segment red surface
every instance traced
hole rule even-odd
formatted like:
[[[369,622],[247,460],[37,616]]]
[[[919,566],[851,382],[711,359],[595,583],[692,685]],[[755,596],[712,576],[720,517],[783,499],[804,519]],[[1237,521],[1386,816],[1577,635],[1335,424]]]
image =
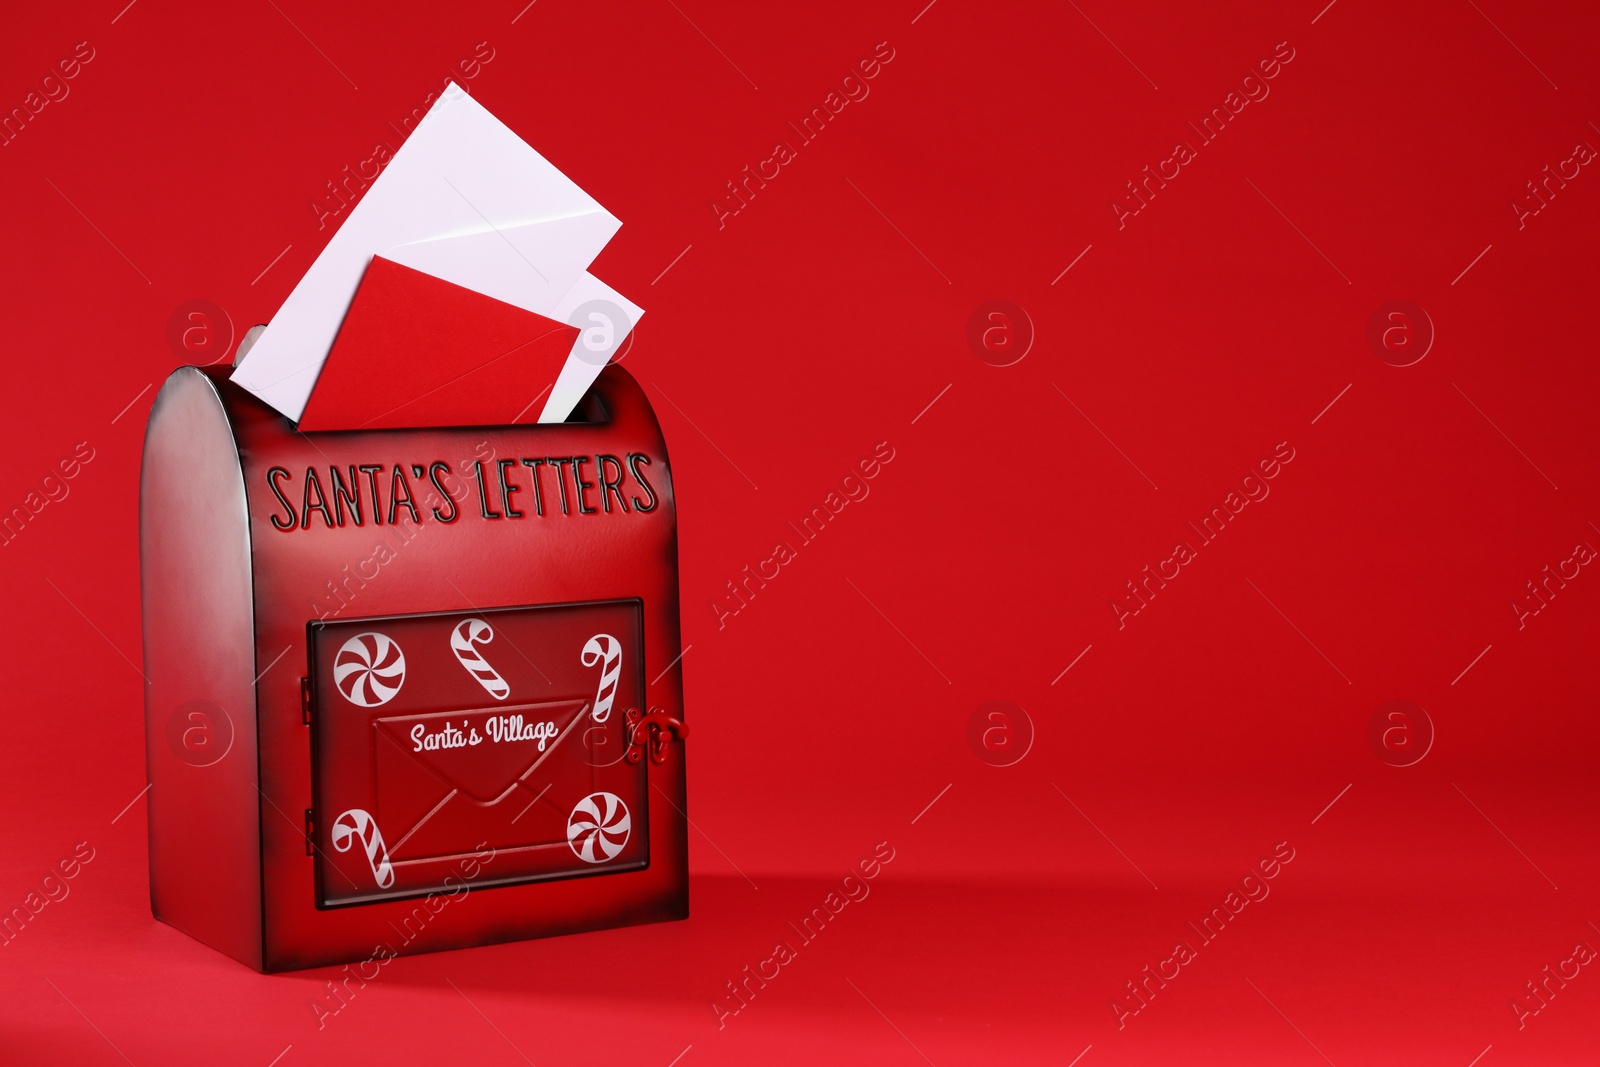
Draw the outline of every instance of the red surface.
[[[579,332],[574,328],[375,255],[366,270],[297,426],[302,431],[451,425],[498,425],[538,421],[539,401],[552,387]]]
[[[1533,200],[1525,184],[1599,142],[1595,11],[1492,3],[1211,5],[809,4],[762,11],[727,3],[409,8],[131,6],[14,13],[0,44],[8,109],[88,39],[94,55],[0,154],[7,210],[5,506],[38,509],[2,551],[11,659],[0,892],[17,906],[64,862],[76,873],[3,950],[1,1039],[12,1062],[401,1062],[565,1063],[930,1062],[1139,1063],[1577,1063],[1595,1058],[1600,977],[1584,966],[1519,1025],[1510,1002],[1600,935],[1595,647],[1600,587],[1586,566],[1520,618],[1511,605],[1584,543],[1598,548],[1592,335],[1600,188],[1588,165]],[[168,345],[169,317],[197,298],[225,307],[235,332],[267,319],[328,236],[329,183],[358,168],[451,73],[625,222],[594,271],[650,311],[625,359],[663,417],[680,505],[693,886],[689,921],[392,961],[319,1030],[312,1004],[338,970],[261,977],[150,919],[146,895],[135,496],[142,419],[171,365],[225,355],[197,323],[182,357]],[[1121,1030],[1109,1004],[1282,843],[1296,857]],[[1121,630],[1109,604],[1233,492],[1265,488]],[[1228,96],[1267,87],[1121,227],[1110,203]],[[1025,307],[1037,336],[1021,361],[995,368],[968,348],[968,318],[991,299]],[[992,699],[1025,707],[1035,735],[1021,762],[996,768],[968,747],[968,718]],[[1368,742],[1369,719],[1393,699],[1426,708],[1436,737],[1415,766],[1393,767]],[[1413,366],[1375,355],[1368,320],[1394,299],[1426,308],[1437,338]],[[788,932],[881,842],[895,855],[813,943]],[[786,938],[795,956],[719,1031],[714,1003]],[[795,154],[744,202],[711,203],[783,138]],[[848,88],[857,97],[806,144],[787,126]],[[789,529],[831,497],[839,512],[812,541]],[[1295,55],[1269,82],[1241,83],[1286,40]],[[1295,452],[1273,479],[1240,485],[1283,441]],[[871,81],[842,81],[888,42]],[[892,459],[846,482],[881,441]]]

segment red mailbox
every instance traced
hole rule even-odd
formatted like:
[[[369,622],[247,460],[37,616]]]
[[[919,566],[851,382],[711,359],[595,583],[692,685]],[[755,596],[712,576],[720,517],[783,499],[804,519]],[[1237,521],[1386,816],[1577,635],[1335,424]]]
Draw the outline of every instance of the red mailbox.
[[[140,507],[152,908],[156,917],[257,969],[272,971],[686,917],[687,829],[674,491],[661,431],[638,384],[615,364],[606,369],[572,418],[561,424],[305,433],[212,369],[180,368],[155,401],[146,437]]]

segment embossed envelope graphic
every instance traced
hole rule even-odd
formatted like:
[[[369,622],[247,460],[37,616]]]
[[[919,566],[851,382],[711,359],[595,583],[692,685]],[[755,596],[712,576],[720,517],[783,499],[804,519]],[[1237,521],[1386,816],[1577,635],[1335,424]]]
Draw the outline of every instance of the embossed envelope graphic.
[[[495,709],[391,717],[374,720],[375,813],[400,835],[389,846],[392,861],[398,865],[414,860],[462,854],[478,843],[463,838],[475,834],[499,847],[565,846],[565,811],[540,806],[554,778],[576,780],[589,771],[589,787],[602,788],[600,769],[588,765],[584,749],[587,701],[572,700]],[[519,717],[534,727],[552,726],[542,748],[534,738],[496,742],[490,739],[489,724]],[[419,748],[419,742],[441,736],[447,729],[452,736],[482,739],[473,744],[429,750]]]

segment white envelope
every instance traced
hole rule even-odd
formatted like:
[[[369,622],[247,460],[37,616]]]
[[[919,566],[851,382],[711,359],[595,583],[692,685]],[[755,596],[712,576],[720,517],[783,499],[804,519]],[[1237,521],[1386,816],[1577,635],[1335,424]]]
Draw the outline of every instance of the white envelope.
[[[452,82],[354,208],[233,373],[231,379],[291,419],[299,419],[369,261],[375,254],[582,330],[541,413],[540,422],[563,421],[642,314],[642,310],[587,273],[586,269],[620,226],[621,222]],[[601,313],[609,322],[610,352],[596,350],[595,299],[612,305]]]
[[[616,352],[644,312],[625,297],[586,272],[548,316],[579,328],[580,333],[541,412],[539,422],[562,422],[587,391],[612,354]]]

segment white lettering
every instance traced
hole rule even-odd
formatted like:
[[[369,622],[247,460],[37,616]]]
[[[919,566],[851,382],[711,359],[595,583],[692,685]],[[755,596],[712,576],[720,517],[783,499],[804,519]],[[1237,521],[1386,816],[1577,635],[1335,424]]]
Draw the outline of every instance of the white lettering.
[[[506,716],[490,716],[482,723],[489,742],[499,744],[535,741],[539,752],[545,751],[549,741],[557,735],[557,727],[553,721],[527,722],[521,714]],[[430,732],[425,724],[419,722],[413,726],[410,732],[414,752],[434,751],[475,746],[486,740],[465,718],[460,727],[445,723],[436,730]]]

